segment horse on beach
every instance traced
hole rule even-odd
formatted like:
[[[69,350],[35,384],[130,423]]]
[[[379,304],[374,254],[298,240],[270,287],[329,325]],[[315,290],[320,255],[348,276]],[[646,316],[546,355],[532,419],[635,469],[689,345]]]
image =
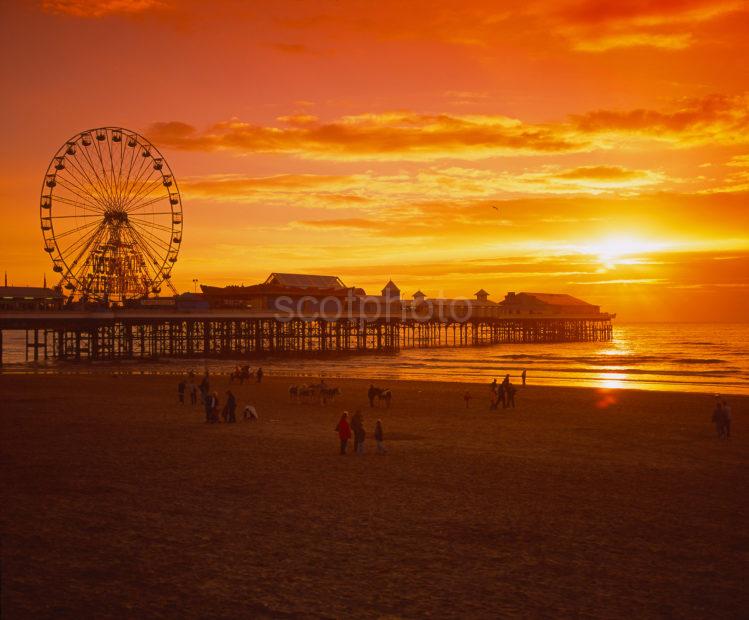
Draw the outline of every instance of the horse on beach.
[[[388,388],[378,388],[373,385],[371,385],[368,391],[368,398],[370,403],[370,407],[374,407],[376,398],[378,406],[382,406],[384,401],[386,407],[389,408],[392,400],[392,391]]]
[[[315,402],[325,404],[329,401],[333,401],[336,397],[341,395],[341,390],[337,387],[329,387],[322,384],[306,384],[296,385],[290,385],[288,391],[291,402]]]
[[[254,373],[250,371],[250,367],[247,365],[241,367],[237,366],[233,372],[229,376],[229,383],[232,384],[236,380],[238,380],[241,386],[246,379],[248,382]]]
[[[334,401],[336,397],[341,395],[341,390],[337,387],[324,387],[320,389],[320,397],[323,404],[327,404],[328,401]]]

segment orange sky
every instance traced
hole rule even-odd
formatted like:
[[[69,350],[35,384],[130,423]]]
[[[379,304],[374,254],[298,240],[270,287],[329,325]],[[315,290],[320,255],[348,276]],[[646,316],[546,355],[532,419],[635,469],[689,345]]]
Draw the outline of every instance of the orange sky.
[[[604,306],[626,320],[745,320],[749,313],[749,10],[749,3],[726,0],[495,2],[446,1],[243,2],[239,0],[46,0],[0,3],[3,148],[0,152],[0,264],[14,284],[40,284],[44,273],[54,281],[39,229],[38,204],[41,179],[51,156],[70,135],[87,128],[117,124],[143,133],[164,152],[181,186],[185,216],[184,242],[173,280],[179,289],[191,289],[193,277],[210,284],[255,283],[272,271],[331,273],[374,292],[391,276],[408,296],[419,288],[429,295],[469,295],[482,286],[498,300],[509,290],[568,292]]]

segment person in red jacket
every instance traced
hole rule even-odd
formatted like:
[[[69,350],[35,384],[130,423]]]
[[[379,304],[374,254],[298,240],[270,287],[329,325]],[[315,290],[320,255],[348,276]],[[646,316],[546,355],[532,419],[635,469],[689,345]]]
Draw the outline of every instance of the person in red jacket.
[[[346,453],[347,443],[351,436],[351,429],[348,420],[348,412],[344,411],[335,429],[339,436],[340,442],[340,454],[345,455]]]

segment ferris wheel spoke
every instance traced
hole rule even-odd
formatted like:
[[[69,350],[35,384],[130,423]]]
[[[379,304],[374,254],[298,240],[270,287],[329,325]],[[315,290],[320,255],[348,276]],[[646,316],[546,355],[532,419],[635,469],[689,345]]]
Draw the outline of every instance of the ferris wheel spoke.
[[[87,211],[92,211],[102,216],[105,210],[97,205],[93,206],[89,203],[83,203],[72,199],[66,196],[58,194],[52,196],[53,202],[58,201],[68,205],[78,207]],[[75,215],[69,216],[59,216],[51,215],[52,218],[67,217],[76,217]]]
[[[89,222],[73,228],[59,234],[55,234],[55,239],[58,240],[65,237],[76,233],[91,227],[97,225],[97,222]]]
[[[106,205],[108,201],[101,191],[97,184],[91,178],[85,169],[85,159],[78,160],[76,159],[71,159],[70,162],[87,181],[91,189],[97,197],[97,201],[104,205]]]
[[[139,179],[148,168],[147,163],[144,158],[141,157],[139,162],[132,172],[128,181],[123,187],[122,198],[125,205],[129,202],[136,188]]]
[[[138,151],[138,145],[132,147],[128,147],[130,150],[130,162],[128,167],[128,171],[124,183],[122,184],[123,190],[123,197],[127,196],[127,192],[129,187],[131,177],[136,159],[136,154]],[[128,136],[128,142],[132,139]]]
[[[153,188],[149,193],[143,196],[139,200],[146,202],[141,202],[129,205],[126,207],[126,211],[130,213],[159,202],[168,199],[168,195],[160,195],[149,200],[144,200],[153,192]]]
[[[81,143],[79,150],[82,156],[80,160],[82,168],[87,168],[89,172],[85,175],[100,196],[103,202],[108,202],[112,199],[108,195],[96,168],[88,152],[88,148]],[[83,165],[87,163],[87,167]]]
[[[91,194],[93,189],[94,193],[92,196],[97,202],[104,204],[106,202],[96,186],[85,172],[79,165],[76,159],[69,159],[70,166],[65,169],[67,174],[58,175],[58,178],[64,178],[75,185],[79,192],[84,195]]]
[[[127,209],[128,205],[132,203],[132,201],[138,199],[144,190],[144,187],[149,184],[155,171],[152,166],[141,166],[137,176],[134,179],[125,197],[125,201],[124,208]],[[148,174],[144,179],[143,175],[148,169]],[[144,158],[146,161],[148,158]]]
[[[114,180],[109,178],[107,174],[106,167],[99,140],[98,138],[94,141],[93,145],[97,154],[101,169],[102,177],[108,192],[111,197],[114,204],[116,204],[116,196],[113,184]],[[108,142],[108,134],[105,132],[106,138]]]
[[[152,232],[138,224],[134,223],[131,223],[131,227],[136,230],[140,234],[145,235],[152,244],[162,248],[163,250],[168,252],[171,248],[171,243],[169,243]]]
[[[126,198],[134,188],[137,183],[137,181],[149,167],[148,157],[143,157],[142,154],[146,147],[138,143],[133,149],[133,164],[129,179],[129,185],[124,186],[127,191],[125,195]],[[137,164],[134,163],[137,160]]]
[[[144,219],[131,216],[129,216],[129,220],[137,224],[137,225],[149,227],[169,233],[171,235],[174,230],[170,227],[145,220]]]
[[[90,218],[92,217],[101,218],[101,215],[97,214],[77,214],[75,215],[54,215],[50,216],[51,220],[65,219],[76,218]]]
[[[138,239],[140,244],[148,251],[149,255],[153,257],[154,265],[162,269],[166,263],[167,258],[164,254],[164,250],[159,249],[158,245],[144,236],[143,231],[131,226],[131,229]]]
[[[64,258],[76,252],[87,244],[93,237],[97,235],[99,230],[104,230],[103,224],[100,224],[97,228],[83,235],[72,241],[69,245],[62,249],[58,243],[57,246],[60,256]]]
[[[134,186],[132,191],[124,205],[124,208],[127,212],[132,204],[145,198],[151,194],[154,190],[158,188],[161,183],[161,179],[159,178],[151,180],[154,171],[152,170],[146,178],[141,181],[139,188]]]
[[[112,143],[110,139],[107,140],[107,145],[109,153],[109,161],[111,173],[111,178],[115,184],[117,179],[115,174],[114,167],[114,156],[112,148]],[[116,183],[115,186],[117,187]]]
[[[144,250],[148,256],[155,274],[154,278],[157,278],[167,259],[160,259],[160,253],[153,248],[131,225],[128,225],[128,230],[136,245]]]
[[[160,268],[158,268],[158,260],[150,255],[147,261],[143,256],[143,251],[148,252],[145,246],[141,249],[142,243],[137,237],[132,229],[128,227],[126,228],[126,232],[131,241],[135,250],[138,254],[142,261],[146,276],[151,282],[155,281],[159,274]],[[151,275],[149,269],[153,270],[153,275]],[[157,262],[157,265],[153,265],[152,262]]]
[[[107,190],[106,185],[99,175],[95,165],[88,152],[88,147],[83,146],[80,150],[89,165],[89,168],[92,172],[98,183],[98,188],[102,196],[110,203],[112,203],[112,197]]]
[[[86,202],[86,197],[68,185],[67,186],[67,182],[62,180],[63,179],[58,179],[58,183],[66,189],[77,196],[83,201],[81,204],[88,204],[92,209],[96,209],[98,205],[94,205]],[[59,200],[64,201],[62,196],[53,194],[52,193],[52,198],[54,201],[56,197]],[[104,207],[99,207],[102,213],[104,211]]]
[[[102,222],[99,227],[95,230],[87,237],[82,237],[80,241],[72,245],[64,251],[60,251],[60,255],[71,273],[85,253],[94,243],[98,244],[105,231],[105,227]],[[65,256],[66,252],[71,254],[75,251],[79,251],[72,263],[68,261]]]
[[[125,142],[121,139],[125,136],[121,136],[119,144],[118,172],[117,177],[120,183],[120,187],[121,187],[123,167],[124,147]]]

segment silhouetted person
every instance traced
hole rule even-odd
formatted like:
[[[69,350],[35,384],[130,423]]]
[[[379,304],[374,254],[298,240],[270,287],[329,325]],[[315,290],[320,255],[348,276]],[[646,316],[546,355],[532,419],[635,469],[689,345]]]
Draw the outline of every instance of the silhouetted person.
[[[206,416],[205,423],[212,423],[213,421],[212,402],[212,398],[209,396],[204,396],[203,402],[205,413],[205,418]]]
[[[356,454],[363,454],[364,450],[364,444],[366,433],[364,428],[363,417],[360,410],[357,410],[351,420],[351,428],[354,434],[354,450]]]
[[[723,400],[722,404],[723,408],[724,435],[725,439],[730,439],[731,435],[731,422],[732,418],[731,413],[731,408],[727,401]]]
[[[382,423],[380,419],[378,419],[375,426],[374,435],[377,446],[377,454],[383,454],[387,452],[384,446],[384,435],[383,430]]]
[[[472,398],[470,392],[466,391],[463,396],[465,403],[466,408],[469,408],[470,402]]]
[[[225,422],[232,423],[236,422],[235,412],[236,410],[236,398],[230,390],[227,390],[227,401],[225,407],[226,413]]]
[[[200,390],[201,396],[203,403],[210,399],[210,384],[208,371],[206,371],[201,382],[199,386]]]
[[[723,439],[725,436],[725,413],[723,403],[717,398],[715,406],[713,413],[712,420],[715,426],[717,434],[719,439]]]
[[[371,384],[368,390],[368,397],[371,409],[373,406],[374,408],[374,400],[377,394],[377,388],[375,388],[373,384]]]
[[[497,388],[497,380],[495,377],[490,385],[490,388],[493,393],[496,392]]]
[[[522,374],[521,372],[522,385],[525,386],[526,384],[527,373],[526,369],[523,369]]]
[[[196,405],[197,401],[197,395],[198,389],[193,380],[190,384],[190,402],[192,406]]]
[[[178,396],[179,402],[180,404],[184,404],[184,398],[186,386],[186,384],[184,380],[183,380],[179,382],[178,387]]]
[[[510,407],[515,408],[515,395],[517,390],[513,384],[508,382],[508,383],[505,389],[506,396],[507,402],[507,406]]]
[[[503,409],[507,407],[507,385],[504,381],[498,388],[497,399],[497,404],[501,403]]]
[[[335,429],[339,436],[340,444],[340,455],[346,455],[347,443],[351,436],[351,429],[348,420],[348,412],[344,411]]]
[[[262,367],[259,367],[257,371],[256,372],[256,381],[257,383],[261,383],[263,378],[264,373]]]
[[[210,403],[211,417],[211,422],[215,423],[219,423],[219,409],[220,403],[217,392],[213,392],[208,398]]]

